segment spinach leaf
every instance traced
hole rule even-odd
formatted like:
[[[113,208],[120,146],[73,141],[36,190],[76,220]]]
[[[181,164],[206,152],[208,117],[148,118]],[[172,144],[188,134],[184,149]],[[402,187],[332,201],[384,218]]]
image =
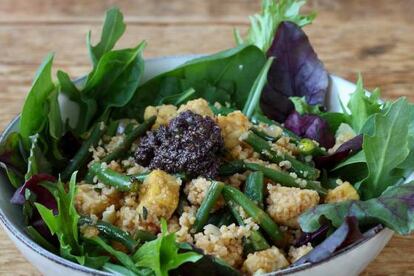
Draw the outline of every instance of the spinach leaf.
[[[101,57],[106,53],[113,49],[113,48],[117,42],[123,34],[126,28],[126,26],[123,20],[123,15],[118,8],[112,8],[107,10],[100,41],[97,45],[93,46],[91,44],[91,32],[88,33],[87,40],[87,46],[89,50],[90,57],[95,67],[96,66]]]
[[[401,178],[402,174],[396,173],[395,169],[406,159],[410,151],[408,143],[409,136],[407,127],[411,122],[412,115],[414,111],[410,106],[405,98],[401,98],[391,104],[389,108],[385,114],[381,113],[375,114],[373,119],[374,125],[374,133],[370,134],[365,134],[363,140],[363,148],[368,168],[368,175],[361,185],[361,191],[364,199],[369,199],[379,196],[388,186],[392,185]]]
[[[21,115],[19,131],[26,149],[29,147],[30,143],[29,137],[37,133],[41,132],[47,123],[49,111],[48,104],[50,94],[56,89],[55,85],[52,80],[51,69],[52,69],[53,55],[49,54],[44,60],[38,69],[34,79],[32,87],[25,101]]]
[[[227,102],[238,109],[242,109],[248,97],[251,88],[256,78],[266,61],[264,53],[254,46],[241,46],[236,48],[227,50],[210,56],[194,59],[171,71],[162,74],[150,80],[138,88],[130,102],[124,107],[116,111],[116,117],[119,118],[125,117],[134,118],[138,117],[142,118],[145,107],[152,105],[157,105],[164,97],[178,94],[192,87],[196,91],[191,98],[204,98],[211,103],[219,102],[224,105]]]
[[[356,91],[352,94],[348,103],[348,107],[351,112],[349,116],[349,121],[351,125],[355,132],[360,133],[365,123],[370,116],[377,113],[381,111],[382,106],[379,102],[379,97],[380,93],[379,89],[375,89],[370,95],[366,95],[366,91],[363,86],[363,81],[361,75],[359,75],[357,83]]]
[[[384,193],[377,198],[370,199],[366,201],[347,201],[336,203],[319,205],[307,211],[299,217],[299,222],[303,231],[308,232],[316,231],[321,225],[322,216],[331,222],[333,226],[338,227],[343,223],[345,217],[350,216],[355,216],[358,220],[360,225],[369,225],[381,223],[398,233],[404,235],[411,233],[414,229],[414,181],[406,184],[400,184],[389,187]]]
[[[162,234],[155,240],[144,243],[133,256],[133,259],[136,263],[137,267],[152,269],[156,276],[168,276],[168,271],[178,268],[181,265],[188,262],[196,262],[203,257],[202,255],[195,252],[178,253],[179,247],[175,240],[175,233],[167,233],[167,225],[165,220],[162,220]]]
[[[265,52],[269,49],[276,31],[279,25],[283,21],[290,21],[295,23],[300,26],[311,24],[317,14],[313,13],[306,15],[302,15],[300,12],[301,7],[307,2],[303,0],[281,0],[277,1],[271,0],[262,0],[262,9],[260,14],[256,14],[250,17],[251,24],[245,42],[241,37],[237,29],[234,33],[236,41],[238,45],[246,43],[255,45],[263,51]]]

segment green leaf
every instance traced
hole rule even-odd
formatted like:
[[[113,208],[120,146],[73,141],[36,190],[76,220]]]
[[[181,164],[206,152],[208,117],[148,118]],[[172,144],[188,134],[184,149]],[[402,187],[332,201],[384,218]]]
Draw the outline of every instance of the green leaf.
[[[105,20],[101,34],[101,38],[99,43],[95,46],[91,46],[91,32],[88,33],[87,40],[87,44],[89,51],[90,57],[94,65],[95,66],[103,55],[113,49],[113,48],[117,42],[123,34],[126,28],[126,26],[123,20],[123,15],[118,8],[112,8],[107,10]]]
[[[307,114],[314,114],[319,115],[324,113],[321,110],[321,106],[319,105],[310,105],[306,102],[306,98],[304,97],[290,97],[289,99],[291,100],[294,105],[295,109],[298,113],[302,115]]]
[[[21,116],[19,130],[23,140],[23,143],[27,149],[30,143],[29,138],[30,136],[40,132],[45,126],[48,119],[49,108],[48,107],[49,96],[56,88],[52,80],[51,69],[52,69],[53,55],[49,54],[44,60],[38,69],[34,79],[32,87],[25,101]]]
[[[379,196],[386,188],[394,184],[402,176],[399,174],[395,174],[395,170],[407,157],[410,151],[408,143],[408,125],[410,125],[413,112],[405,98],[402,98],[392,103],[385,114],[379,113],[374,115],[374,134],[365,134],[363,140],[363,147],[369,172],[368,176],[361,185],[362,194],[364,199],[368,199]]]
[[[59,104],[58,99],[59,94],[57,90],[53,90],[49,95],[48,100],[49,112],[47,118],[48,116],[48,121],[49,133],[52,139],[56,141],[56,140],[60,139],[64,132],[65,132],[64,125],[62,121],[62,118]]]
[[[30,137],[31,145],[29,156],[27,162],[27,171],[25,175],[25,179],[26,181],[32,177],[34,175],[41,173],[51,173],[51,165],[47,159],[44,155],[40,146],[40,138],[39,134],[37,134]]]
[[[196,92],[193,96],[195,99],[201,97],[213,104],[218,101],[224,105],[227,102],[238,109],[242,109],[248,97],[251,88],[256,78],[266,61],[264,53],[254,46],[242,46],[237,48],[224,51],[213,55],[192,60],[173,70],[162,74],[150,80],[138,88],[134,96],[131,100],[128,105],[116,111],[116,117],[142,118],[145,108],[150,105],[157,105],[162,98],[180,93],[192,87]]]
[[[283,21],[290,21],[295,23],[300,26],[304,26],[310,24],[315,18],[317,14],[313,13],[306,15],[302,15],[300,12],[301,7],[307,2],[303,0],[281,0],[277,1],[273,0],[262,0],[262,9],[260,14],[256,14],[250,17],[251,24],[245,42],[243,40],[237,30],[234,32],[237,44],[240,45],[245,43],[255,45],[265,52],[270,48],[272,42],[279,24]]]
[[[20,134],[16,132],[11,132],[3,141],[0,145],[0,167],[4,169],[12,186],[16,188],[20,187],[24,182],[24,174],[27,168],[27,165],[23,157],[20,149],[22,140]]]
[[[274,59],[274,57],[270,57],[265,64],[254,82],[247,99],[243,109],[243,113],[250,119],[257,109],[258,105],[263,89],[267,83],[267,76]]]
[[[71,178],[67,193],[63,184],[60,180],[55,184],[43,184],[53,195],[55,197],[58,207],[58,213],[56,216],[53,211],[38,203],[34,203],[40,215],[48,227],[52,235],[56,235],[59,241],[60,247],[60,255],[65,258],[79,263],[83,265],[87,265],[93,267],[99,267],[109,260],[107,257],[97,256],[99,257],[89,256],[82,245],[79,240],[78,226],[79,216],[74,205],[74,200],[76,192],[76,173],[74,173]]]
[[[47,250],[56,254],[57,253],[57,249],[48,241],[32,226],[27,226],[25,230],[33,240]]]
[[[175,233],[167,233],[167,225],[165,220],[162,220],[162,234],[155,240],[143,244],[134,255],[133,259],[138,267],[147,268],[152,269],[156,276],[168,276],[169,271],[179,267],[181,264],[189,262],[197,262],[203,256],[195,252],[178,253],[179,247],[175,240]]]
[[[130,257],[126,254],[113,248],[113,247],[109,245],[103,240],[101,238],[96,236],[96,237],[86,239],[98,245],[107,252],[113,256],[124,266],[129,270],[134,272],[135,273],[139,274],[139,271]]]
[[[348,103],[348,107],[351,112],[349,121],[351,126],[357,133],[361,133],[361,130],[368,118],[372,115],[380,112],[382,106],[379,102],[379,97],[380,93],[379,89],[375,89],[370,95],[366,95],[366,91],[363,86],[363,81],[361,75],[359,75],[357,83],[356,91],[352,94]]]
[[[370,225],[380,223],[402,235],[410,234],[414,229],[414,181],[406,184],[401,184],[390,187],[379,197],[364,201],[347,201],[331,204],[325,204],[319,205],[309,210],[300,216],[299,221],[302,230],[306,232],[312,232],[317,230],[321,225],[320,221],[322,217],[328,219],[334,227],[339,227],[346,216],[355,216],[358,220],[360,225]]]

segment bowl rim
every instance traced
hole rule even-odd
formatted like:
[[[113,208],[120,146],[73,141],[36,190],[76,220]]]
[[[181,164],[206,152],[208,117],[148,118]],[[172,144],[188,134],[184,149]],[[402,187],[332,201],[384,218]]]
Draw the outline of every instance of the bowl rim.
[[[35,253],[36,253],[49,260],[57,264],[65,267],[71,269],[91,275],[112,275],[111,273],[87,267],[71,261],[49,251],[38,244],[11,222],[4,212],[2,208],[0,208],[0,222],[7,233],[15,238]],[[339,252],[317,263],[307,263],[297,266],[291,266],[279,271],[270,272],[263,275],[287,275],[319,266],[327,262],[342,256],[350,251],[358,248],[368,241],[377,236],[385,231],[391,231],[385,227],[369,237],[364,238],[360,241],[350,245]],[[185,59],[189,60],[205,56],[201,54],[190,54],[188,55],[181,55],[161,56],[153,58],[148,58],[144,60],[147,62],[155,62],[167,59]],[[19,114],[9,122],[0,134],[0,144],[20,121],[20,114]],[[345,79],[330,73],[330,80],[334,79],[348,84],[349,85],[355,86],[355,84]],[[85,76],[76,79],[79,80],[85,78]]]

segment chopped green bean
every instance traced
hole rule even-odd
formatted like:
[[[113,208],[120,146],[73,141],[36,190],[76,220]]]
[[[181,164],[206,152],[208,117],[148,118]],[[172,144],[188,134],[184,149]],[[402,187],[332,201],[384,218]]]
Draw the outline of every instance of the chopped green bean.
[[[302,138],[298,144],[298,148],[301,154],[304,155],[320,156],[327,155],[327,152],[318,146],[316,144],[313,140],[306,138],[303,139]]]
[[[275,152],[267,141],[261,138],[252,132],[250,130],[248,134],[245,138],[244,141],[253,147],[254,151],[262,155],[262,157],[271,162],[278,164],[283,161],[288,161],[292,165],[288,170],[295,173],[299,176],[307,179],[316,180],[319,176],[319,170],[303,162],[302,162],[287,154],[283,154]]]
[[[264,123],[270,125],[275,125],[279,127],[283,130],[283,135],[290,137],[293,143],[297,143],[301,138],[298,135],[282,126],[281,124],[268,118],[264,115],[256,113],[257,114],[254,114],[252,118],[252,122],[255,124]]]
[[[264,173],[264,176],[279,184],[284,186],[295,187],[303,189],[309,189],[317,191],[320,195],[327,195],[327,190],[320,186],[320,182],[311,180],[306,180],[292,177],[290,174],[283,171],[279,171],[271,169],[259,164],[253,163],[245,163],[245,168],[254,171],[260,171]]]
[[[248,239],[245,240],[246,245],[245,248],[247,252],[245,253],[252,253],[252,252],[264,250],[270,247],[266,240],[259,231],[255,230],[252,230]],[[232,214],[240,226],[244,226],[245,224],[243,219],[241,216],[237,207],[239,206],[233,200],[229,200],[228,199],[227,204]]]
[[[264,176],[263,172],[259,171],[256,171],[249,174],[246,180],[244,192],[248,198],[249,198],[254,202],[261,208],[265,207],[264,206]]]
[[[111,240],[119,242],[125,246],[130,252],[134,252],[138,245],[138,242],[131,237],[128,233],[109,223],[101,221],[94,222],[91,218],[87,217],[81,217],[78,222],[79,226],[86,225],[90,225],[96,227],[99,231],[99,235]]]
[[[106,185],[115,187],[118,191],[136,191],[138,188],[138,184],[143,181],[148,174],[146,173],[137,175],[133,175],[129,176],[127,175],[121,174],[109,168],[105,168],[101,163],[93,163],[89,169],[91,175],[95,175],[102,183]]]
[[[210,186],[201,204],[201,205],[196,214],[196,218],[193,226],[193,230],[194,232],[198,232],[202,230],[208,219],[210,212],[213,208],[219,197],[220,196],[224,186],[224,183],[214,181]]]
[[[141,124],[135,128],[129,133],[126,136],[123,142],[113,151],[102,159],[102,163],[103,162],[109,163],[111,161],[119,158],[126,154],[129,150],[134,141],[139,137],[145,134],[146,131],[151,128],[151,127],[155,122],[156,118],[157,117],[153,116],[152,117],[145,121]]]
[[[278,243],[283,239],[283,234],[277,225],[267,213],[260,208],[252,201],[245,195],[239,190],[226,184],[223,188],[223,195],[227,203],[230,199],[243,208],[248,215],[257,223],[258,223],[273,241],[273,242]]]

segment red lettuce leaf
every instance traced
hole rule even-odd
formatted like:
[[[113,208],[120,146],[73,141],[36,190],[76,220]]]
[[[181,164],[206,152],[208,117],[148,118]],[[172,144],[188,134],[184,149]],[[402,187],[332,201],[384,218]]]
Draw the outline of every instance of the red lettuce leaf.
[[[324,225],[323,225],[317,230],[313,232],[307,233],[308,232],[303,232],[303,233],[295,243],[295,247],[300,247],[309,243],[312,243],[312,245],[318,244],[323,241],[326,237],[330,228],[330,224],[326,224]]]
[[[380,197],[371,199],[364,201],[347,201],[330,204],[325,204],[319,205],[309,210],[300,216],[299,221],[302,230],[306,232],[311,232],[315,231],[321,227],[321,218],[327,219],[334,227],[338,227],[343,223],[345,216],[353,216],[357,218],[361,226],[371,225],[380,223],[389,228],[402,235],[410,234],[414,229],[414,181],[408,183],[400,184],[389,187]]]
[[[268,74],[268,84],[263,91],[261,99],[261,108],[265,115],[272,119],[283,122],[288,115],[295,109],[288,97],[305,97],[308,104],[324,106],[325,100],[329,85],[329,78],[328,74],[311,45],[307,36],[299,26],[291,22],[282,22],[279,26],[272,44],[267,53],[268,57],[272,56],[276,58],[275,62],[272,65]]]
[[[358,221],[356,217],[346,217],[344,221],[340,227],[326,239],[320,244],[307,254],[294,263],[294,265],[300,265],[306,263],[317,263],[331,256],[336,252],[345,247],[356,242],[360,241],[363,237],[358,225]]]
[[[25,195],[26,188],[36,195],[36,202],[40,203],[48,208],[53,210],[57,210],[57,206],[56,201],[53,195],[44,187],[39,184],[45,181],[49,181],[53,182],[57,180],[55,177],[48,174],[41,173],[32,176],[29,180],[25,182],[23,186],[19,187],[15,192],[13,196],[10,201],[14,204],[22,205],[26,202]]]
[[[323,119],[317,115],[311,115],[309,114],[301,116],[298,112],[294,111],[289,116],[284,123],[285,127],[301,137],[309,138],[319,142],[320,145],[326,148],[331,148],[335,143],[335,139],[333,134],[330,130],[329,124]]]
[[[319,156],[314,159],[316,167],[321,168],[329,169],[333,168],[342,161],[347,158],[357,153],[362,149],[363,135],[357,135],[340,146],[333,154],[325,156]]]
[[[21,138],[20,134],[14,132],[9,134],[7,138],[0,144],[0,163],[3,163],[8,168],[12,168],[20,173],[24,173],[26,169],[26,163],[22,157],[20,148],[21,146]]]

